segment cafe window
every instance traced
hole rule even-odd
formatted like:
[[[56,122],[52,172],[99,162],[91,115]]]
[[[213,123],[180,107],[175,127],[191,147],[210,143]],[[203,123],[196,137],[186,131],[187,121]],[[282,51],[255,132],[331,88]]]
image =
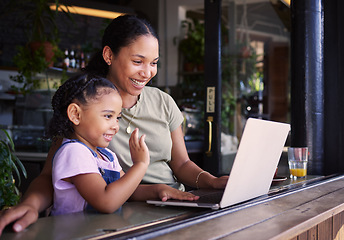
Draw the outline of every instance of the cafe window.
[[[270,1],[253,2],[249,1],[238,1],[232,2],[222,1],[221,14],[221,89],[221,135],[218,141],[221,145],[221,160],[217,174],[229,174],[246,120],[251,117],[283,122],[289,122],[289,61],[290,41],[289,22],[280,18],[275,5]],[[190,58],[190,53],[198,47],[199,51],[204,50],[204,40],[198,38],[198,42],[194,48],[189,47],[184,49],[185,42],[198,35],[204,34],[202,27],[204,28],[204,6],[188,6],[185,17],[182,21],[182,35],[179,47],[180,54],[179,63],[179,83],[185,91],[184,96],[189,96],[184,105],[192,103],[193,111],[190,115],[189,108],[185,111],[188,117],[192,115],[193,119],[199,119],[199,123],[195,122],[188,128],[187,124],[185,133],[198,134],[203,137],[202,133],[192,131],[192,129],[204,129],[206,123],[202,116],[195,117],[196,114],[202,115],[204,107],[204,102],[206,91],[202,84],[204,80],[204,62],[198,60],[204,58],[204,53],[197,52]],[[279,7],[289,12],[288,7],[282,3]],[[203,142],[207,145],[207,138]]]

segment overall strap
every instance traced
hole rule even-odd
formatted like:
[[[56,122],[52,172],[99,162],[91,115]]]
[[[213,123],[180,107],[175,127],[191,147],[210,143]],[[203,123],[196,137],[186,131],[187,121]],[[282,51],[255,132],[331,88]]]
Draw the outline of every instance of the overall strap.
[[[97,156],[96,152],[89,148],[87,145],[80,141],[76,139],[70,139],[70,140],[65,142],[58,148],[53,157],[53,160],[56,154],[65,144],[70,143],[74,143],[76,142],[81,144],[88,148],[90,150],[94,157],[98,157]],[[98,152],[99,152],[103,155],[111,162],[115,161],[113,156],[107,149],[103,148],[97,147]]]
[[[102,168],[98,167],[99,171],[108,184],[109,182],[110,181],[105,179],[105,177],[114,174],[116,174],[110,178],[112,178],[111,182],[120,178],[119,173],[120,172],[109,174],[110,171],[113,172],[117,172],[115,171],[107,170]],[[89,149],[95,158],[96,156],[97,158],[97,154],[85,144],[80,141],[76,139],[71,139],[67,141],[66,141],[63,143],[61,145],[57,150],[54,155],[52,161],[52,166],[53,164],[53,159],[54,159],[57,152],[65,145],[69,143],[79,143],[83,145]],[[97,147],[97,149],[103,156],[107,157],[109,161],[113,162],[114,161],[114,157],[107,149],[103,148]]]

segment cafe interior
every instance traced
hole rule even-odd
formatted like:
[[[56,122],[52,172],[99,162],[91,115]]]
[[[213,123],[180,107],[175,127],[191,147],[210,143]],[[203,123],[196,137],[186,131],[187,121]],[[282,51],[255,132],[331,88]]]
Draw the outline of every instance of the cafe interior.
[[[22,163],[27,173],[26,177],[21,173],[15,177],[20,194],[24,194],[30,183],[42,171],[51,141],[43,137],[52,115],[51,99],[56,90],[65,80],[81,71],[95,52],[101,48],[101,35],[111,19],[123,14],[134,14],[147,19],[157,31],[160,42],[158,72],[149,84],[171,94],[184,116],[182,128],[189,157],[200,167],[216,176],[230,175],[247,120],[251,118],[290,124],[290,130],[280,154],[279,162],[267,195],[217,210],[197,208],[158,206],[132,202],[125,203],[119,212],[111,214],[94,214],[82,213],[52,217],[42,213],[38,221],[21,233],[14,233],[8,229],[2,234],[4,239],[192,239],[344,239],[344,147],[344,115],[340,108],[342,102],[344,51],[344,2],[339,0],[168,0],[93,0],[47,1],[3,0],[0,5],[0,124],[14,142],[14,153]],[[287,150],[291,147],[308,147],[307,175],[296,179],[290,175]],[[58,50],[50,61],[45,56],[35,55],[30,47],[38,26],[43,28],[43,39],[53,39],[50,47]],[[34,25],[29,14],[41,14],[42,26]],[[38,4],[43,4],[53,16],[37,12]],[[6,139],[5,133],[1,132],[0,139]],[[62,5],[57,9],[56,2]],[[248,174],[247,179],[254,183]]]

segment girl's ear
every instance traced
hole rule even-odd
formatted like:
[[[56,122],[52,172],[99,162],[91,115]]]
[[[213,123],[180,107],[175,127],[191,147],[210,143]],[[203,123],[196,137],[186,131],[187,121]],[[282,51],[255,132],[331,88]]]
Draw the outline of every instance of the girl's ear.
[[[78,125],[80,124],[81,114],[81,109],[79,105],[75,103],[72,103],[68,106],[67,111],[67,115],[69,119],[74,125]]]
[[[104,61],[110,66],[111,64],[111,62],[113,54],[111,48],[109,46],[105,46],[103,49],[103,55],[102,53]]]

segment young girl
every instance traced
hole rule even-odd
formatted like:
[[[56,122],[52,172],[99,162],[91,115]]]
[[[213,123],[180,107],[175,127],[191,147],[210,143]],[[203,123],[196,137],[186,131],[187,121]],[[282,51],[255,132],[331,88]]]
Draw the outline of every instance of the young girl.
[[[54,203],[51,214],[56,215],[82,211],[88,208],[93,208],[100,212],[111,213],[118,209],[131,195],[138,186],[144,175],[149,163],[149,152],[144,141],[145,135],[138,139],[138,128],[133,133],[129,141],[130,154],[135,165],[124,174],[115,154],[106,148],[119,129],[118,120],[121,114],[122,100],[115,86],[105,78],[84,74],[70,78],[56,92],[52,100],[52,105],[54,112],[47,135],[52,138],[63,138],[63,143],[53,158],[52,177],[54,192]]]

